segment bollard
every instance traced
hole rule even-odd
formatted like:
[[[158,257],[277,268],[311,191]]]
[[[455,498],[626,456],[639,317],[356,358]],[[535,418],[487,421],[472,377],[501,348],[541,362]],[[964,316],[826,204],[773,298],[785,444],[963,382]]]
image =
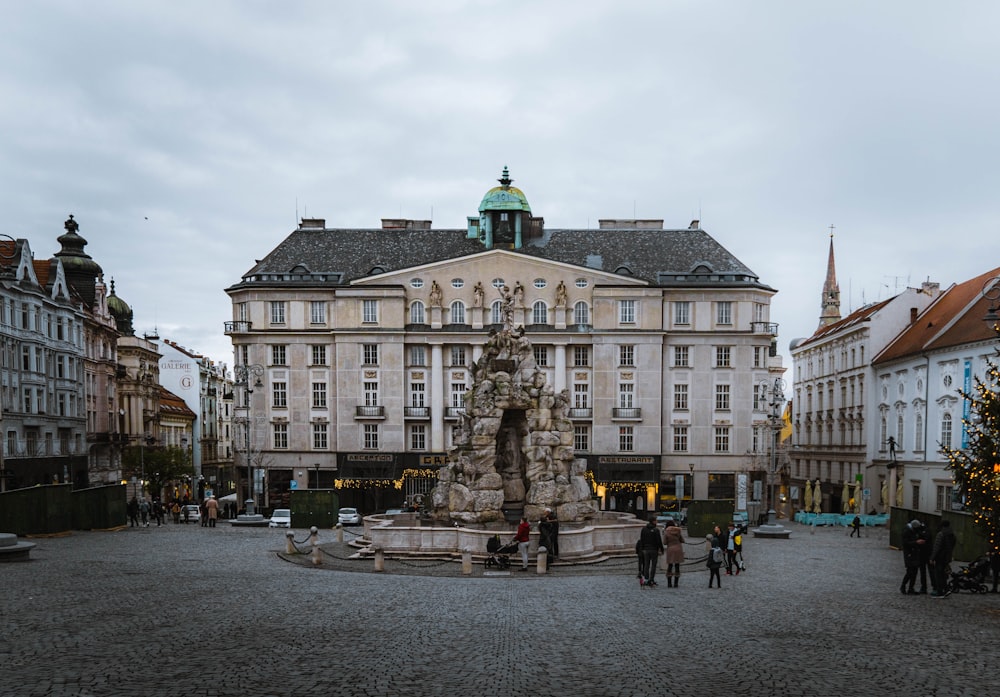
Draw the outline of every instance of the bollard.
[[[335,527],[336,531],[336,540],[339,544],[344,542],[344,532],[342,524],[338,523]]]
[[[374,557],[374,572],[384,572],[384,552],[383,548],[379,546],[375,546],[374,549],[375,556]]]
[[[297,550],[296,549],[294,543],[294,534],[291,530],[286,533],[286,554],[295,554]]]
[[[312,526],[310,529],[310,543],[312,546],[312,562],[315,567],[321,564],[321,552],[319,547],[318,530],[316,526]]]
[[[471,575],[472,571],[472,553],[470,548],[467,547],[462,549],[462,575]]]
[[[538,574],[547,574],[547,548],[543,546],[538,546],[537,563],[537,568],[536,570]]]

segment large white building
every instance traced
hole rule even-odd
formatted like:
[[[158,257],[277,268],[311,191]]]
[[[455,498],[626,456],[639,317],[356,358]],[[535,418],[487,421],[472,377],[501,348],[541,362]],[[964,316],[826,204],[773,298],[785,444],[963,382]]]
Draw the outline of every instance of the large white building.
[[[513,186],[505,168],[499,185],[490,189],[462,229],[433,229],[430,221],[383,219],[381,229],[331,229],[323,219],[307,219],[227,290],[233,301],[233,320],[225,327],[233,342],[237,374],[247,376],[236,389],[237,420],[251,425],[249,448],[267,474],[267,504],[292,488],[340,486],[341,498],[365,509],[398,503],[415,479],[425,487],[447,454],[471,380],[470,373],[489,331],[501,324],[501,289],[507,285],[514,297],[514,324],[523,327],[549,383],[570,394],[577,456],[586,458],[604,508],[643,510],[673,504],[676,498],[734,498],[736,475],[751,468],[765,415],[757,397],[759,385],[782,373],[774,348],[778,326],[770,318],[770,299],[776,292],[693,221],[686,229],[663,229],[663,220],[601,220],[598,230],[550,229],[531,210],[524,192]]]
[[[893,342],[872,358],[874,382],[871,401],[873,421],[870,435],[873,443],[890,444],[888,455],[884,444],[878,456],[891,466],[890,496],[895,505],[912,510],[939,512],[961,502],[961,492],[953,492],[953,482],[942,447],[961,448],[968,444],[963,419],[970,418],[969,403],[958,391],[972,393],[974,377],[985,378],[987,357],[996,361],[997,335],[985,317],[1000,290],[1000,267],[948,289]]]

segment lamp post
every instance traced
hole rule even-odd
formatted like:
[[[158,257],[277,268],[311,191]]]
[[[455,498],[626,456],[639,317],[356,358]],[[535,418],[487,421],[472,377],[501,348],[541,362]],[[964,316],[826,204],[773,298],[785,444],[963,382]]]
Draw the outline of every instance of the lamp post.
[[[767,510],[769,521],[774,521],[774,481],[777,471],[777,440],[782,426],[780,410],[785,401],[784,392],[786,384],[782,378],[778,377],[771,383],[766,380],[761,382],[759,386],[760,397],[765,400],[770,409],[770,413],[768,417],[768,428],[770,432],[770,456],[767,474]]]
[[[246,463],[248,476],[248,497],[246,501],[246,516],[256,516],[255,503],[256,487],[251,446],[252,446],[251,429],[253,424],[252,411],[252,396],[255,388],[263,385],[261,378],[264,373],[264,366],[257,364],[241,364],[234,366],[234,387],[241,387],[245,392],[244,404],[245,416],[243,420],[245,428],[244,435],[244,455]]]

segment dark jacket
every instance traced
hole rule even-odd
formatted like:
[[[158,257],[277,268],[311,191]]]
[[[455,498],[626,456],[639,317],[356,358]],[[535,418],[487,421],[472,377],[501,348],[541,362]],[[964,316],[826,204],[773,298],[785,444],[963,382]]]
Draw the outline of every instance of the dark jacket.
[[[957,539],[954,532],[949,525],[941,528],[937,534],[934,540],[931,556],[931,560],[936,564],[947,564],[951,562],[954,549],[957,543]]]
[[[723,562],[715,562],[713,559],[713,551],[716,547],[725,550],[720,545],[721,540],[719,536],[713,536],[706,563],[706,566],[711,569],[717,569],[722,566]]]
[[[641,530],[639,542],[640,548],[645,551],[659,551],[663,550],[663,543],[660,531],[655,525],[647,525]]]
[[[919,534],[917,529],[913,528],[910,524],[906,524],[903,529],[902,536],[902,547],[904,563],[906,568],[915,568],[920,565],[921,557],[921,548],[923,545],[918,545]]]

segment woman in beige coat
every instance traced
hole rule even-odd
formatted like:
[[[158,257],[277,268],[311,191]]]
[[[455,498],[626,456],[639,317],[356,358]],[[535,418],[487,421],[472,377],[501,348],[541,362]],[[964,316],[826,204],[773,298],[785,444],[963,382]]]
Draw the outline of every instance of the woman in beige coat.
[[[667,565],[667,573],[668,587],[677,587],[680,574],[680,567],[684,560],[684,550],[683,548],[684,540],[681,529],[672,521],[668,521],[663,534],[663,539],[666,550],[665,555],[665,561]]]

